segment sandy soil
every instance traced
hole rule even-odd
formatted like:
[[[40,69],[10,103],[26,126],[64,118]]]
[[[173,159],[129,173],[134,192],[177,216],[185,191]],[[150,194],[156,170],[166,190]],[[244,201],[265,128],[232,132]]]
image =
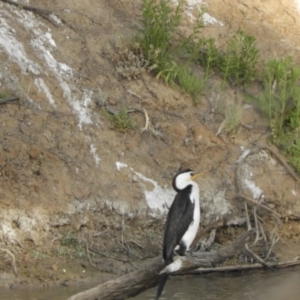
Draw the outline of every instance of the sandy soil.
[[[300,225],[297,220],[300,215],[299,190],[295,181],[272,153],[266,150],[256,151],[249,140],[258,140],[267,129],[267,121],[250,106],[242,107],[242,123],[236,135],[216,134],[224,118],[224,106],[243,98],[241,93],[230,88],[224,92],[218,92],[218,78],[211,78],[199,104],[195,106],[189,96],[173,89],[143,71],[134,81],[121,78],[108,53],[120,36],[129,41],[140,27],[141,1],[93,1],[47,1],[41,0],[28,3],[52,11],[65,22],[51,23],[38,15],[0,2],[1,90],[9,89],[20,96],[21,100],[0,106],[1,137],[0,160],[0,250],[4,250],[0,260],[1,285],[7,287],[37,283],[47,285],[72,281],[102,275],[102,280],[128,272],[138,267],[139,262],[159,254],[165,212],[174,194],[170,184],[173,176],[180,167],[188,167],[206,172],[207,176],[199,181],[202,199],[202,223],[199,238],[206,238],[212,228],[218,228],[216,242],[224,245],[245,229],[244,203],[233,198],[236,192],[236,163],[246,149],[253,150],[241,167],[241,182],[246,194],[253,198],[263,199],[264,203],[282,216],[279,221],[262,208],[257,212],[263,220],[266,232],[275,232],[281,239],[276,249],[277,258],[284,261],[299,255]],[[222,23],[207,24],[202,35],[215,37],[220,47],[240,28],[256,36],[262,59],[290,54],[299,62],[299,14],[293,1],[273,1],[271,6],[261,1],[252,1],[251,7],[247,1],[219,1],[209,0],[206,4],[208,13]],[[102,111],[105,106],[118,110],[124,107],[135,111],[131,115],[136,127],[124,133],[115,129]],[[141,131],[145,124],[142,108],[149,113],[151,130]],[[192,20],[187,16],[182,28],[189,30]],[[14,275],[11,256],[16,258],[16,269]],[[187,7],[187,13],[193,13],[197,8]],[[212,108],[217,108],[217,113],[213,113]]]

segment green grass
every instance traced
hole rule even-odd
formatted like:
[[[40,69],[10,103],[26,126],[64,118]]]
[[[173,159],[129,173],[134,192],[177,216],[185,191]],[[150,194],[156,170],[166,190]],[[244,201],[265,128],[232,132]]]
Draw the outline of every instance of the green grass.
[[[60,239],[60,245],[56,250],[57,255],[60,256],[65,256],[71,259],[80,258],[85,258],[86,256],[86,251],[84,243],[73,233],[73,232],[69,231],[64,234],[63,238]]]
[[[1,89],[0,92],[0,99],[6,99],[11,97],[12,95],[13,97],[13,94],[10,90],[6,89]]]
[[[203,79],[192,73],[186,62],[182,63],[179,56],[185,55],[191,62],[193,58],[192,52],[195,53],[197,37],[196,37],[203,25],[200,18],[195,26],[191,35],[187,37],[178,36],[178,28],[181,23],[183,10],[184,1],[181,0],[176,7],[172,6],[171,1],[162,1],[144,0],[142,25],[143,27],[136,39],[142,50],[146,58],[149,62],[157,77],[163,79],[167,84],[180,86],[185,92],[191,95],[195,103],[198,103],[200,94],[203,89]]]
[[[186,93],[190,94],[195,104],[199,102],[200,95],[202,90],[203,90],[205,83],[203,78],[200,78],[192,73],[192,71],[187,67],[182,67],[178,69],[177,75],[178,83]]]
[[[48,255],[40,251],[35,250],[33,251],[32,252],[32,256],[36,259],[43,259],[48,257]]]
[[[129,115],[127,109],[124,107],[120,109],[120,110],[118,113],[112,114],[108,111],[105,108],[103,111],[105,115],[112,123],[114,127],[122,132],[124,132],[134,127],[134,123],[130,116]]]
[[[240,103],[235,103],[228,106],[227,107],[225,113],[225,129],[228,134],[233,134],[237,133],[240,124],[242,108]]]

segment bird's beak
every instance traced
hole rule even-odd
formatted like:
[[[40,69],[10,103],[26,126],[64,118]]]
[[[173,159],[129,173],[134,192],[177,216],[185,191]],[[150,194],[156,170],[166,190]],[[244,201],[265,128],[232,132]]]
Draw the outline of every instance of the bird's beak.
[[[205,174],[201,172],[199,173],[195,173],[192,177],[191,175],[191,180],[195,180],[195,179],[204,175]]]

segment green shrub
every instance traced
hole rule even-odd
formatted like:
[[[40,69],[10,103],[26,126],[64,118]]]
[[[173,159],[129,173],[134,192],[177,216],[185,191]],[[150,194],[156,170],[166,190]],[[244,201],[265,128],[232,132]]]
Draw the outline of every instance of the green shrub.
[[[146,57],[152,65],[156,63],[158,70],[164,69],[171,59],[172,46],[177,29],[181,22],[183,9],[183,1],[181,0],[175,9],[172,8],[169,0],[164,1],[144,0],[142,25],[144,26],[138,37],[138,41]]]
[[[200,62],[200,64],[204,67],[205,71],[205,75],[207,78],[212,69],[216,69],[218,68],[219,56],[219,51],[216,47],[215,44],[215,40],[214,38],[210,38],[206,39],[207,38],[203,38],[199,40],[200,47],[199,45],[199,54],[198,58]]]
[[[168,84],[176,84],[182,87],[183,90],[191,95],[194,101],[197,102],[204,85],[202,79],[192,73],[188,67],[189,63],[192,59],[192,52],[195,52],[198,38],[196,36],[203,25],[200,18],[193,30],[192,34],[187,37],[179,37],[177,31],[182,19],[183,7],[184,1],[181,0],[175,8],[172,7],[171,1],[162,1],[144,0],[143,17],[142,23],[143,28],[136,39],[142,50],[146,58],[156,73],[156,79],[161,78]],[[187,63],[181,63],[180,55],[185,55]]]
[[[272,142],[281,149],[284,153],[288,155],[291,162],[300,173],[300,89],[299,85],[300,73],[300,68],[295,65],[291,57],[286,57],[281,59],[273,59],[266,62],[262,71],[262,79],[264,90],[258,97],[258,106],[268,117],[270,121],[271,134]]]
[[[256,67],[258,60],[259,52],[256,48],[256,40],[253,36],[246,34],[243,30],[238,30],[236,34],[233,37],[228,43],[226,51],[222,54],[219,55],[219,59],[217,65],[219,71],[222,78],[226,81],[236,85],[247,85],[252,82],[256,75]]]

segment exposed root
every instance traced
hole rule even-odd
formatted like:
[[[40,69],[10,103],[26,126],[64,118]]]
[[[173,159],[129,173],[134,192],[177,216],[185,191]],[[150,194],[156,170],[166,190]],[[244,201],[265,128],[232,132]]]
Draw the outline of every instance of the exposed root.
[[[269,248],[268,252],[266,256],[266,259],[268,259],[270,255],[271,254],[274,247],[280,239],[280,238],[277,234],[277,227],[276,227],[272,230],[271,235],[271,244]]]
[[[97,267],[96,266],[92,261],[90,257],[90,253],[88,243],[86,240],[86,251],[88,259],[90,263],[93,267]]]
[[[256,205],[253,209],[253,215],[255,223],[256,235],[255,240],[251,246],[255,246],[258,242],[260,239],[259,233],[259,229],[257,217],[256,213],[257,207]]]
[[[247,252],[248,252],[259,262],[263,265],[267,267],[268,268],[272,269],[272,267],[268,265],[265,261],[251,250],[249,248],[247,244],[245,244],[245,248]]]
[[[288,172],[294,179],[296,181],[299,183],[300,183],[300,179],[294,171],[288,164],[284,158],[278,153],[278,151],[266,145],[263,145],[259,143],[254,144],[258,147],[258,151],[261,150],[266,150],[268,151],[275,156],[275,157],[285,168]]]
[[[15,275],[18,276],[18,274],[16,264],[16,259],[14,254],[9,250],[5,248],[1,248],[0,246],[0,251],[4,252],[10,256],[11,260],[11,264]]]
[[[241,178],[241,174],[240,170],[241,166],[241,162],[244,160],[247,155],[249,155],[250,151],[245,155],[242,155],[238,161],[237,167],[236,168],[235,179],[237,194],[239,195],[243,195],[243,189],[240,178]],[[247,204],[244,198],[245,197],[241,197],[237,196],[236,198],[243,198],[244,200],[244,206],[246,222],[248,231],[251,230],[252,227],[250,221]]]
[[[206,241],[202,241],[198,242],[194,250],[192,251],[199,251],[201,252],[206,251],[210,249],[215,240],[216,233],[216,229],[212,229],[209,237]]]
[[[235,198],[244,199],[244,205],[245,215],[248,231],[251,227],[251,224],[249,215],[248,210],[247,202],[253,204],[254,204],[253,211],[252,219],[254,224],[255,232],[255,238],[251,246],[252,250],[255,247],[261,254],[259,255],[249,248],[247,244],[245,245],[246,250],[251,256],[251,262],[252,258],[256,259],[259,263],[266,267],[270,268],[270,263],[266,261],[270,259],[274,247],[279,239],[276,232],[277,226],[276,224],[274,228],[270,234],[266,234],[263,224],[265,222],[259,217],[257,209],[259,207],[264,209],[271,213],[275,219],[280,223],[281,215],[267,206],[260,203],[260,202],[249,197],[244,193],[242,184],[241,179],[242,178],[241,169],[242,163],[249,154],[253,154],[257,152],[263,148],[259,147],[253,150],[247,149],[243,153],[236,162],[237,163],[236,172],[236,176],[235,181],[237,194],[236,194]]]
[[[257,205],[267,210],[276,216],[280,218],[281,218],[281,215],[268,207],[262,204],[255,200],[248,197],[243,194],[240,193],[236,195],[236,198],[243,198],[243,199],[253,203],[256,205]]]
[[[263,239],[265,243],[267,242],[267,238],[262,225],[260,221],[258,219],[258,223],[261,234]]]

